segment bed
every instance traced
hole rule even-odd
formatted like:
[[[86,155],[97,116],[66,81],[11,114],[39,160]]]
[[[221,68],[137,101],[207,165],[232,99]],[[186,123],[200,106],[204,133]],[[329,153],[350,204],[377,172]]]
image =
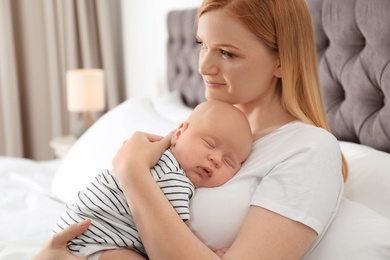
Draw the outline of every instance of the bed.
[[[307,0],[312,16],[317,46],[320,76],[327,113],[332,128],[348,161],[350,169],[349,177],[345,185],[345,192],[339,211],[324,238],[308,258],[313,259],[390,259],[390,58],[390,1],[384,0],[367,1],[351,0]],[[194,36],[194,21],[196,9],[171,11],[167,17],[169,37],[167,48],[168,54],[167,70],[169,91],[158,98],[141,97],[131,98],[105,114],[78,140],[63,160],[39,161],[18,158],[0,157],[0,259],[30,259],[49,238],[52,227],[63,210],[64,202],[72,201],[77,192],[102,168],[111,168],[111,159],[124,140],[137,129],[164,135],[185,119],[195,105],[204,100],[202,80],[197,72],[197,47]]]

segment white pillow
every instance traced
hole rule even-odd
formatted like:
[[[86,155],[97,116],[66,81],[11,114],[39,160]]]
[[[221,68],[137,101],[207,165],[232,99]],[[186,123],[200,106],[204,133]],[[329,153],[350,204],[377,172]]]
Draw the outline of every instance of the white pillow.
[[[52,186],[52,191],[55,196],[64,202],[69,203],[73,202],[79,190],[84,188],[100,170],[106,168],[111,170],[111,165],[112,159],[123,142],[126,139],[136,130],[150,132],[156,134],[165,135],[178,126],[179,123],[173,122],[162,116],[161,111],[157,112],[154,107],[153,102],[150,98],[134,98],[126,101],[108,112],[104,115],[77,140],[64,159],[56,173]],[[161,101],[160,106],[164,106]]]
[[[364,260],[369,259],[390,259],[390,220],[370,209],[358,203],[343,198],[338,212],[334,220],[323,238],[308,258],[314,260],[329,260],[360,259]]]
[[[170,121],[175,122],[179,124],[187,119],[193,109],[185,105],[182,99],[180,92],[176,90],[165,94],[160,97],[154,101],[154,106],[156,111],[163,117]]]
[[[311,254],[308,259],[318,260],[339,259],[390,259],[390,193],[389,189],[390,183],[390,154],[376,150],[364,145],[347,142],[340,142],[340,146],[348,162],[349,168],[349,176],[345,185],[345,192],[338,212],[335,218],[324,237],[317,247]]]
[[[389,218],[390,218],[390,154],[376,150],[370,147],[364,145],[347,142],[340,142],[341,148],[347,160],[350,169],[349,176],[345,185],[345,197],[351,200],[362,204],[372,209]]]

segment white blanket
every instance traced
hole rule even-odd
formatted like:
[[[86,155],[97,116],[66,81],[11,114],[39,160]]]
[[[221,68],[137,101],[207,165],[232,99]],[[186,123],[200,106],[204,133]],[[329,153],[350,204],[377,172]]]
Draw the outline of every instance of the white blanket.
[[[0,259],[19,259],[17,260],[30,259],[36,253],[49,238],[51,230],[59,215],[63,210],[63,203],[55,199],[51,193],[51,184],[54,177],[55,171],[59,164],[59,161],[38,162],[30,160],[15,158],[0,157]]]

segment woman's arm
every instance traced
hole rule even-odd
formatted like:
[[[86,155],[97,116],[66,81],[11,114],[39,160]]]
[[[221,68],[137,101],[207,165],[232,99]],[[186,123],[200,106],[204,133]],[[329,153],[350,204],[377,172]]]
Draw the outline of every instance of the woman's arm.
[[[179,217],[149,173],[149,169],[153,166],[169,144],[169,139],[143,133],[136,133],[122,147],[113,161],[114,171],[128,200],[130,208],[147,252],[150,259],[220,259],[219,255],[213,252],[196,237]],[[298,259],[304,254],[316,237],[316,232],[304,225],[259,207],[252,206],[245,220],[235,241],[225,254],[218,254],[224,259],[268,259],[279,258]]]
[[[301,259],[310,246],[318,235],[314,230],[303,224],[292,220],[268,210],[257,206],[251,206],[236,238],[232,245],[225,255],[226,259]]]
[[[114,172],[127,199],[136,225],[150,259],[221,259],[199,240],[189,229],[176,212],[154,180],[150,173],[150,168],[155,164],[162,154],[170,144],[170,135],[162,139],[161,137],[145,133],[137,132],[131,138],[126,141],[118,152],[113,161]]]

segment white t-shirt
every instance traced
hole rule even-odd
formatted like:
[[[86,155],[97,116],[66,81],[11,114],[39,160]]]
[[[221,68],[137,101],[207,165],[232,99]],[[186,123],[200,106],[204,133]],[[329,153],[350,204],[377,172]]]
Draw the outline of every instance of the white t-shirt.
[[[222,186],[214,188],[198,188],[190,206],[190,213],[192,217],[187,223],[193,232],[207,245],[214,250],[230,246],[234,240],[250,206],[254,205],[262,207],[304,224],[315,230],[320,235],[307,253],[308,255],[325,233],[339,206],[344,187],[341,169],[342,164],[340,147],[335,137],[325,130],[297,121],[285,125],[255,142],[249,157],[234,178]]]

